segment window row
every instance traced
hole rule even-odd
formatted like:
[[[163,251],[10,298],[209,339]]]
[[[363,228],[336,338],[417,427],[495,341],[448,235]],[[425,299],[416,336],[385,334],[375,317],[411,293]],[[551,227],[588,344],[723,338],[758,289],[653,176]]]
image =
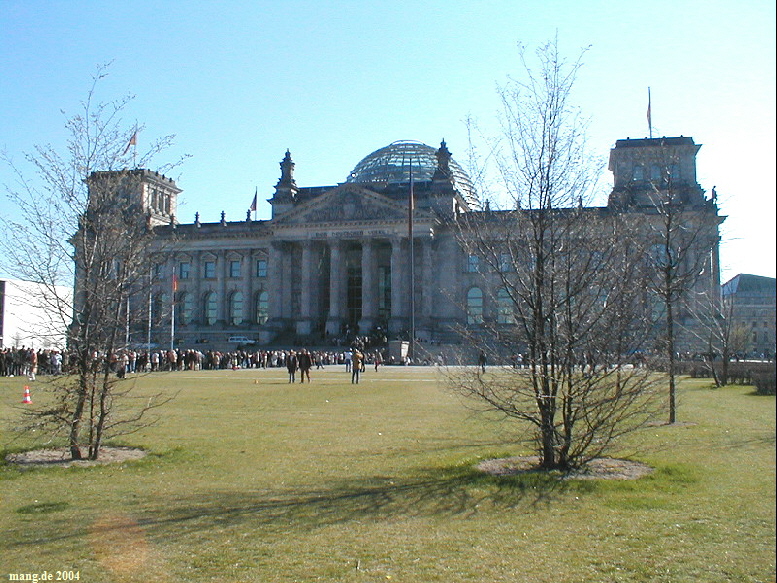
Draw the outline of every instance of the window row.
[[[467,324],[474,325],[483,324],[485,319],[484,302],[484,295],[482,289],[478,287],[473,287],[468,290],[466,298],[466,306]],[[496,300],[496,320],[498,324],[516,324],[514,304],[513,300],[506,288],[500,288],[497,293]]]
[[[195,297],[192,293],[182,293],[178,295],[175,310],[176,322],[180,325],[186,325],[198,320],[205,325],[215,325],[219,318],[219,306],[220,300],[218,292],[208,292],[203,296],[200,304],[196,306]],[[246,320],[256,324],[264,324],[268,318],[269,293],[263,290],[255,295],[250,315],[246,318],[244,294],[238,290],[228,295],[225,313],[226,322],[230,325],[240,325]],[[161,322],[164,318],[165,310],[169,316],[168,294],[163,293],[156,296],[153,307],[153,321]]]
[[[227,277],[232,278],[241,278],[243,275],[243,260],[229,260],[227,263]],[[201,265],[201,277],[207,279],[214,279],[217,277],[216,272],[216,260],[204,260]],[[177,275],[179,280],[186,280],[192,278],[194,274],[192,263],[187,261],[181,261],[178,265]],[[253,265],[253,276],[260,278],[267,277],[268,269],[268,263],[266,259],[257,259]]]
[[[635,165],[632,169],[632,181],[636,182],[649,180],[654,182],[663,180],[667,181],[679,179],[680,175],[679,166],[676,164],[671,164],[665,167],[655,164],[648,167],[641,165]]]
[[[481,263],[481,258],[476,254],[469,254],[467,257],[467,263],[465,269],[466,272],[471,273],[480,273],[486,269]],[[514,271],[513,259],[509,253],[500,253],[498,268],[499,272],[506,273]]]

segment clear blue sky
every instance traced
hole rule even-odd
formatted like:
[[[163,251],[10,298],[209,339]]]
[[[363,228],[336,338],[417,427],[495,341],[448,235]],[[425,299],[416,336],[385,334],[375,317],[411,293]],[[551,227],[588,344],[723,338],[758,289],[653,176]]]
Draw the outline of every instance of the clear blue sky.
[[[118,2],[72,0],[0,0],[0,147],[17,160],[37,143],[65,147],[65,114],[76,113],[98,64],[112,61],[108,77],[100,86],[98,98],[106,101],[130,93],[136,96],[126,114],[127,125],[146,124],[137,148],[161,135],[176,134],[176,145],[160,163],[185,153],[193,156],[171,175],[184,190],[178,220],[191,223],[197,210],[204,222],[216,222],[224,209],[228,220],[242,220],[258,186],[260,202],[270,197],[280,173],[278,165],[288,147],[296,164],[295,178],[300,186],[329,185],[344,181],[352,167],[368,153],[398,139],[415,139],[436,147],[444,137],[455,159],[466,164],[467,135],[464,119],[473,115],[488,132],[496,132],[497,84],[520,72],[516,47],[519,41],[532,47],[558,34],[562,52],[571,58],[589,44],[573,99],[591,119],[590,146],[605,160],[616,139],[647,136],[647,87],[651,86],[654,135],[686,135],[703,145],[698,156],[698,182],[709,191],[716,186],[725,221],[721,251],[724,280],[740,272],[775,276],[775,10],[773,0],[663,0],[639,2],[586,1],[316,0],[228,0],[205,2],[166,0]],[[2,215],[14,212],[3,197],[0,206]],[[0,168],[0,183],[11,180],[7,168]],[[608,172],[602,178],[603,193],[612,185]],[[269,218],[269,205],[262,204],[259,218]]]

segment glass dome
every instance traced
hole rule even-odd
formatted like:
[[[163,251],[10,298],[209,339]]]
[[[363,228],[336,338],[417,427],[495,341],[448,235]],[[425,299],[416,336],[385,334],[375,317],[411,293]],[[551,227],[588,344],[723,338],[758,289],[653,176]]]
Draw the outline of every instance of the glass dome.
[[[415,141],[396,141],[373,152],[361,160],[354,168],[347,178],[348,183],[381,183],[398,184],[409,183],[411,167],[414,182],[431,181],[437,167],[436,149],[423,143]],[[451,159],[449,165],[454,184],[471,207],[478,208],[476,192],[471,180],[458,163]]]

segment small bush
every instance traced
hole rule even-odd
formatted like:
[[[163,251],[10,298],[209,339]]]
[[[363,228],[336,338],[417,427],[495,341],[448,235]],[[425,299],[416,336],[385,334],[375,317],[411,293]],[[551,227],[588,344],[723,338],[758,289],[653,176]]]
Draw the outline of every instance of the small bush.
[[[775,395],[776,375],[774,369],[770,372],[765,372],[757,373],[752,375],[753,383],[755,385],[756,391],[759,395]]]

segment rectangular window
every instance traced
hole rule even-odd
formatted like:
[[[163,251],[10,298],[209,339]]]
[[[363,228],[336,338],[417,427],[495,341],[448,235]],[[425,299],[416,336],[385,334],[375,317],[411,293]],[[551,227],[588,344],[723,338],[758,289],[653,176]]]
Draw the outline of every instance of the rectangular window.
[[[237,278],[241,277],[241,261],[237,260],[231,260],[229,263],[229,277],[233,278]]]
[[[500,253],[500,259],[499,268],[501,273],[507,273],[512,271],[512,265],[511,258],[509,253]]]
[[[181,262],[179,265],[179,279],[189,279],[190,275],[190,262]]]
[[[267,277],[267,259],[260,259],[256,261],[256,277]]]
[[[666,250],[665,245],[661,244],[653,244],[651,247],[651,252],[654,266],[664,267],[668,265],[668,259],[666,255]]]
[[[215,278],[215,268],[216,266],[215,261],[204,261],[204,267],[203,274],[204,278]]]
[[[468,255],[467,268],[467,272],[472,273],[477,273],[479,270],[479,256],[472,254]]]

